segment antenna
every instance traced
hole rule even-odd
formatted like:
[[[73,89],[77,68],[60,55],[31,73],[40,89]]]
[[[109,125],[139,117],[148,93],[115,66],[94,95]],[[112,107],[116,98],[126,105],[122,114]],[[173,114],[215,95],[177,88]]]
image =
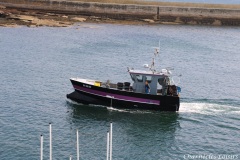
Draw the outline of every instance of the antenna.
[[[159,53],[160,51],[160,39],[159,41]]]
[[[157,54],[159,58],[160,52],[160,39],[159,42],[158,53]],[[159,61],[160,61],[160,60],[159,59]]]
[[[152,72],[156,72],[155,65],[155,60],[158,55],[159,58],[160,46],[160,41],[159,39],[159,43],[158,47],[153,47],[155,48],[154,57],[152,58],[152,62],[150,67],[149,68]]]
[[[160,48],[160,41],[159,39],[159,43],[158,47],[154,47],[155,49],[154,56],[156,56],[154,57],[159,56]]]

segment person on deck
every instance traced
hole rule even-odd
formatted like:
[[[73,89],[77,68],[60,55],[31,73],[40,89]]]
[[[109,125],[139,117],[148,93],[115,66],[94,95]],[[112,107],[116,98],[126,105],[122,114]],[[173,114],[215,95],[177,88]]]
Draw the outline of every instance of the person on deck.
[[[148,94],[150,93],[150,87],[147,80],[145,83],[145,93]]]

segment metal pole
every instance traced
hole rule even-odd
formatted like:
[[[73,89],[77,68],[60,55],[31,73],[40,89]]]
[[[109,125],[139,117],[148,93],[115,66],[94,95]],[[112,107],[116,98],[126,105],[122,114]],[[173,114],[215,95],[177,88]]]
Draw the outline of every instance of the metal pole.
[[[70,154],[69,160],[72,160],[72,158]]]
[[[43,160],[43,136],[41,134],[40,139],[41,142],[40,143],[40,160]]]
[[[107,153],[106,160],[109,160],[109,132],[107,132]]]
[[[49,143],[50,153],[49,151],[50,155],[50,158],[48,159],[52,160],[52,130],[51,123],[49,123],[49,136],[50,142]]]
[[[110,143],[110,152],[109,150],[110,154],[110,160],[112,160],[112,121],[110,124],[110,136],[109,137],[110,141],[109,139]]]
[[[78,129],[76,133],[77,133],[77,160],[79,160],[79,142]]]

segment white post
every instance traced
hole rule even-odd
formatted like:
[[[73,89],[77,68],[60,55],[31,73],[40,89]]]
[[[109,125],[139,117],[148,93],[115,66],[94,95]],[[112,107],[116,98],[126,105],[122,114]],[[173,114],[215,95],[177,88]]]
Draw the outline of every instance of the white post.
[[[40,160],[43,160],[43,135],[40,136],[40,142],[41,140],[40,145]]]
[[[107,132],[107,151],[106,160],[109,160],[109,132]]]
[[[110,124],[110,136],[109,137],[110,141],[109,139],[110,145],[110,150],[109,148],[110,156],[110,160],[112,160],[112,121]]]
[[[52,160],[52,130],[51,123],[49,123],[49,136],[50,142],[49,143],[50,153],[49,151],[50,155],[50,158],[48,159]]]
[[[76,133],[77,133],[77,160],[79,160],[79,142],[78,129]]]
[[[70,154],[69,160],[72,160],[72,158]]]

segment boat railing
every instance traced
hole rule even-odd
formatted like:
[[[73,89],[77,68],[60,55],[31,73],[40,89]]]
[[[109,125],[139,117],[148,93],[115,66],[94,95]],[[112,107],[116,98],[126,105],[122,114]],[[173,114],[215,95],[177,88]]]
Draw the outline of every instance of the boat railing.
[[[113,89],[127,91],[133,91],[132,87],[130,82],[121,82],[115,83],[101,82],[100,85],[94,85],[96,86],[100,86],[100,87]]]

